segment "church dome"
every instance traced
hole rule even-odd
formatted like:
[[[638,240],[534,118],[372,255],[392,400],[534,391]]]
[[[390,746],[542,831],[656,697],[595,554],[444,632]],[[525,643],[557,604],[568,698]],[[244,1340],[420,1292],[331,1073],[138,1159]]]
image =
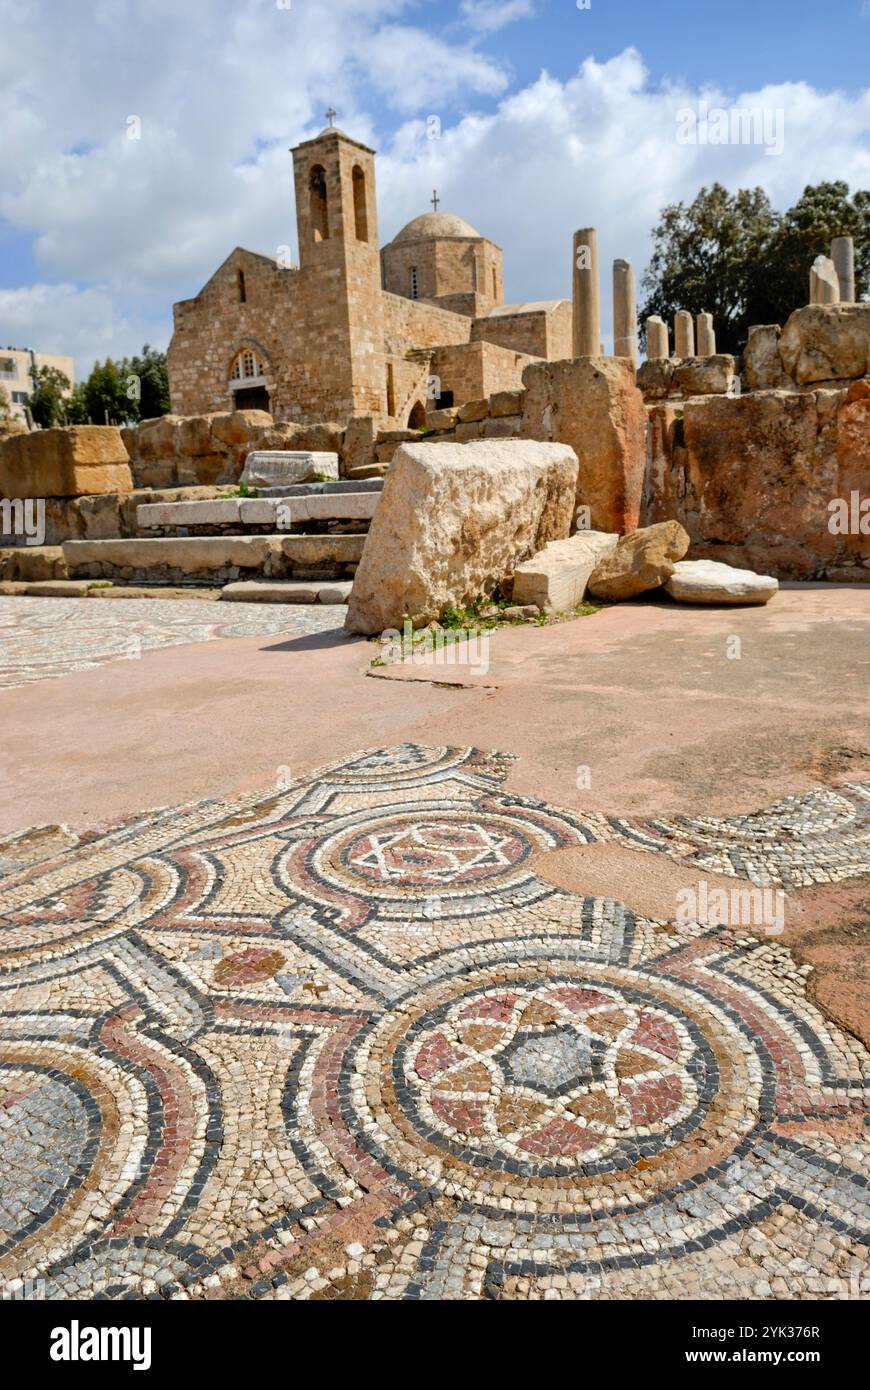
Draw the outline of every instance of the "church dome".
[[[434,211],[419,216],[410,221],[394,238],[395,243],[444,238],[480,238],[480,234],[460,217],[450,213]]]

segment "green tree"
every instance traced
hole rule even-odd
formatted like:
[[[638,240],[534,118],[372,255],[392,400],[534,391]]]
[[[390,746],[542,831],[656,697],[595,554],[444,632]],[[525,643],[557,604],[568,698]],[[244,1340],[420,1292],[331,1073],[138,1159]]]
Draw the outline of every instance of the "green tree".
[[[31,367],[30,372],[33,388],[29,397],[28,404],[35,423],[43,428],[49,428],[66,423],[66,404],[63,393],[70,391],[71,383],[68,377],[57,368],[51,366]]]
[[[125,383],[116,363],[108,356],[102,365],[97,361],[84,384],[82,396],[88,417],[93,424],[118,423],[137,418],[137,402],[128,398],[125,389]]]
[[[835,236],[852,235],[855,248],[856,298],[864,298],[870,287],[870,192],[858,190],[850,198],[848,184],[842,180],[806,187],[797,203],[779,219],[766,249],[764,262],[752,267],[750,275],[750,305],[754,323],[783,323],[793,310],[807,303],[810,266],[817,255],[830,255],[830,243]]]
[[[785,321],[793,310],[807,303],[809,270],[816,254],[828,254],[833,236],[850,234],[856,241],[856,296],[863,297],[870,282],[870,192],[857,192],[850,198],[847,183],[836,182],[807,187],[796,205],[783,215],[775,212],[762,188],[730,193],[719,183],[701,189],[693,203],[666,205],[653,232],[653,255],[641,285],[647,298],[640,312],[641,329],[648,315],[659,313],[670,326],[676,311],[682,307],[695,314],[706,310],[713,314],[719,350],[742,352],[750,325]]]
[[[138,385],[138,418],[147,419],[170,413],[170,397],[166,354],[146,344],[139,355],[134,356],[122,364],[122,374],[127,382],[127,395]]]

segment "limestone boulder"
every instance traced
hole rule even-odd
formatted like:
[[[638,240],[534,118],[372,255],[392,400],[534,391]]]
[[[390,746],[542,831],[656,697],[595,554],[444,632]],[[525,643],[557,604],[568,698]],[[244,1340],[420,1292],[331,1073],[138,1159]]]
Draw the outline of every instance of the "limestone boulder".
[[[514,390],[505,390],[494,393],[489,400],[490,415],[495,418],[522,415],[524,396],[522,391]]]
[[[687,552],[690,542],[689,535],[678,521],[669,520],[638,530],[621,538],[614,549],[601,560],[590,576],[589,589],[593,596],[612,601],[627,599],[660,586],[672,575],[675,565]]]
[[[526,389],[523,403],[522,436],[529,439],[554,440],[570,445],[579,459],[577,503],[591,507],[591,528],[622,533],[637,528],[640,518],[645,471],[647,419],[643,396],[636,384],[634,366],[627,358],[583,357],[571,360],[533,364],[525,368],[522,381]]]
[[[131,492],[133,484],[128,455],[118,428],[114,426],[74,426],[13,435],[0,445],[0,496],[25,499]]]
[[[813,304],[794,311],[784,326],[780,340],[780,354],[785,371],[799,384],[830,380],[846,380],[860,378],[870,374],[870,303],[849,304]]]
[[[565,611],[572,608],[583,600],[592,572],[605,556],[614,549],[619,539],[617,534],[589,531],[579,531],[566,539],[552,541],[533,557],[516,568],[512,596],[514,603],[522,605],[532,604],[543,610]]]
[[[679,560],[674,566],[671,576],[665,581],[664,588],[669,595],[678,601],[699,604],[765,604],[778,592],[778,579],[711,560],[702,559],[693,561]]]
[[[381,499],[368,533],[349,602],[345,627],[353,633],[375,634],[390,628],[400,628],[406,615],[417,626],[436,620],[446,606],[465,606],[493,594],[497,586],[512,579],[517,567],[551,542],[568,536],[574,511],[578,464],[573,449],[563,444],[516,440],[402,445],[386,477]]]
[[[174,459],[179,451],[179,432],[182,421],[180,416],[167,415],[141,421],[136,432],[136,451],[143,460],[159,460]]]
[[[781,328],[778,324],[768,325],[757,325],[750,327],[743,362],[743,373],[747,390],[783,389],[792,384],[783,367],[780,351]]]
[[[218,445],[229,446],[244,444],[258,438],[263,431],[273,426],[273,418],[268,412],[257,410],[238,410],[233,412],[216,414],[211,417],[211,430],[214,440],[218,441]]]
[[[214,443],[211,433],[212,416],[203,415],[182,418],[180,422],[178,432],[178,449],[181,454],[191,456],[205,456],[214,453]]]
[[[459,408],[457,418],[460,423],[475,423],[487,419],[489,412],[489,402],[488,398],[470,400]]]
[[[636,382],[646,401],[664,400],[671,394],[675,369],[680,365],[680,358],[649,358],[638,367]]]
[[[716,354],[706,357],[692,357],[682,360],[676,365],[673,376],[673,388],[685,396],[716,394],[725,394],[733,390],[736,373],[736,366],[734,357],[728,354]]]

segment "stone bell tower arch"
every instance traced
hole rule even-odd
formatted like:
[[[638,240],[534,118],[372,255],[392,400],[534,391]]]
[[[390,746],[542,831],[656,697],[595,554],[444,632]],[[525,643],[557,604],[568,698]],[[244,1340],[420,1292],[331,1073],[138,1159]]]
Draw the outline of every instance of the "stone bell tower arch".
[[[314,357],[310,365],[322,385],[324,410],[334,418],[383,412],[386,407],[384,333],[375,179],[375,152],[331,124],[316,137],[293,148],[293,154],[300,275],[300,305]]]

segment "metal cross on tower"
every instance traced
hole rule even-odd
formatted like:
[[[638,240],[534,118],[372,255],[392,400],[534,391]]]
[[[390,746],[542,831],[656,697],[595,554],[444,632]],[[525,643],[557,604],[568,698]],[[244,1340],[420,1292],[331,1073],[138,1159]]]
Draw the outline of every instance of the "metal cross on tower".
[[[330,106],[326,113],[326,117],[328,121],[329,128],[333,128],[335,118],[337,113],[334,107]]]
[[[437,195],[437,190],[433,190],[433,195],[431,201],[433,208],[433,210],[437,212],[438,206],[440,200]]]

